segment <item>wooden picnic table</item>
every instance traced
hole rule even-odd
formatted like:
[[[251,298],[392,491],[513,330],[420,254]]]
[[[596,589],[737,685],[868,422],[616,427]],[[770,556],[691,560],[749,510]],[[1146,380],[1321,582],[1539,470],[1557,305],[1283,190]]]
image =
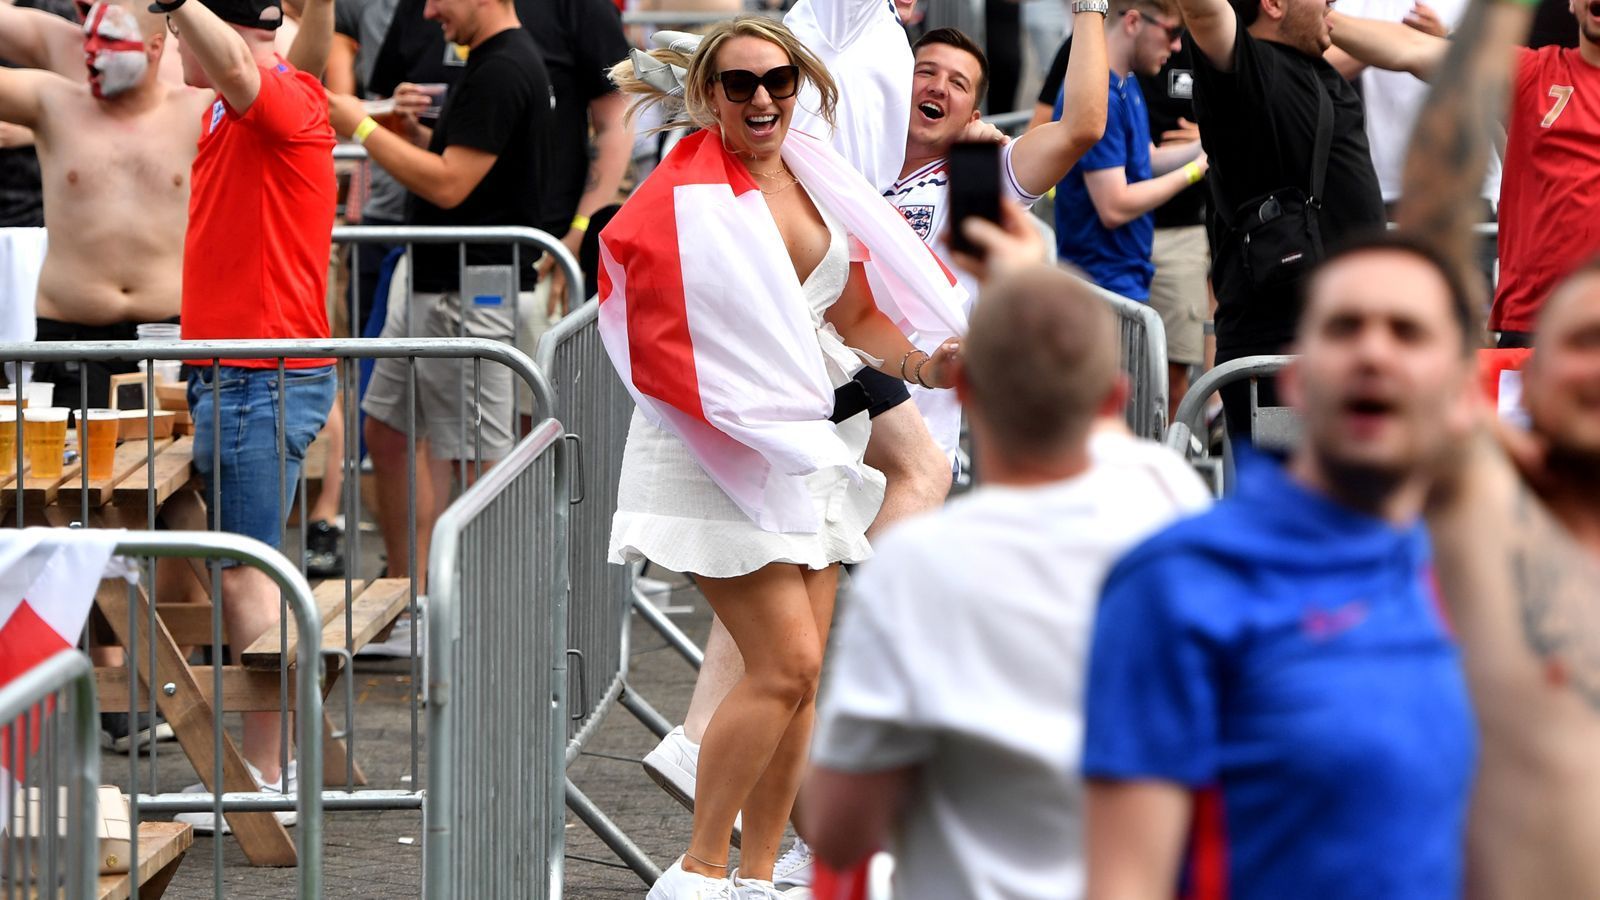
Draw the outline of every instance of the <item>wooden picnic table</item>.
[[[111,477],[84,483],[79,463],[67,464],[58,478],[44,479],[11,475],[0,476],[0,527],[13,526],[20,485],[24,524],[60,526],[84,520],[84,502],[88,503],[88,528],[146,528],[153,498],[156,514],[172,529],[206,529],[204,507],[194,466],[192,435],[175,438],[134,438],[118,446]],[[134,708],[147,710],[151,681],[158,685],[157,704],[203,783],[216,793],[214,668],[189,665],[183,648],[210,644],[212,632],[211,580],[203,565],[173,563],[194,574],[191,596],[203,596],[202,602],[155,602],[155,633],[141,636],[140,661],[147,658],[149,640],[155,641],[155,667],[141,666]],[[323,626],[323,646],[346,646],[346,635],[357,649],[366,645],[400,614],[409,602],[409,579],[381,579],[371,582],[323,581],[314,592]],[[231,712],[272,711],[296,704],[293,677],[286,700],[280,696],[282,667],[294,667],[298,642],[293,622],[271,629],[245,648],[234,648],[236,664],[223,666],[222,710]],[[248,859],[255,865],[292,866],[298,857],[292,840],[271,812],[232,812],[224,814]],[[150,622],[151,600],[143,585],[131,591],[123,581],[105,581],[96,595],[96,608],[120,647],[137,646],[129,627],[130,614],[139,622]],[[130,712],[128,668],[119,665],[96,667],[97,691],[101,712]],[[223,792],[254,792],[258,789],[232,736],[222,733]],[[325,784],[341,783],[347,766],[345,741],[335,738],[332,720],[324,715]],[[342,667],[330,662],[321,690],[326,697]],[[351,761],[357,784],[365,784],[365,777]],[[346,628],[346,593],[352,619]]]

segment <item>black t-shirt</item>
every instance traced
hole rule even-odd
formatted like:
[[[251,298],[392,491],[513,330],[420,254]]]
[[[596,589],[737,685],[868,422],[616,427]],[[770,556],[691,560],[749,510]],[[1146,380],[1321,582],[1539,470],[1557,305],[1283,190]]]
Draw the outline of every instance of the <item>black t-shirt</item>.
[[[0,149],[0,227],[40,227],[45,225],[43,207],[40,169],[34,147],[25,147]],[[18,0],[17,6],[45,10],[69,20],[76,20],[74,8],[68,0]],[[10,68],[6,63],[0,61],[0,67]]]
[[[1165,67],[1154,77],[1139,76],[1140,87],[1145,98],[1151,137],[1158,142],[1161,134],[1177,127],[1179,117],[1195,121],[1192,99],[1193,74],[1187,37],[1182,50],[1171,57]],[[1156,228],[1189,227],[1204,225],[1207,200],[1207,187],[1203,184],[1195,184],[1186,189],[1152,212]],[[1040,104],[1053,106],[1061,91],[1071,52],[1070,35],[1059,47],[1038,98]]]
[[[420,226],[492,226],[515,225],[540,227],[553,121],[552,100],[548,77],[531,36],[522,28],[513,28],[497,33],[472,50],[460,81],[450,90],[428,149],[441,155],[449,146],[465,146],[497,156],[488,173],[460,205],[446,211],[413,194],[407,222]],[[459,256],[455,246],[419,244],[415,249],[417,290],[429,293],[456,289]],[[467,248],[468,265],[508,264],[513,256],[508,246],[480,245]],[[520,252],[524,290],[534,284],[533,263],[540,254],[525,247]]]
[[[1321,57],[1311,57],[1285,45],[1254,38],[1241,23],[1238,27],[1233,72],[1220,72],[1198,51],[1194,53],[1194,103],[1210,163],[1208,180],[1212,192],[1211,243],[1214,258],[1213,283],[1219,303],[1215,324],[1220,347],[1264,348],[1285,343],[1291,338],[1301,309],[1299,284],[1258,296],[1247,290],[1241,263],[1232,242],[1222,242],[1227,230],[1220,219],[1248,201],[1277,190],[1296,187],[1309,192],[1318,108],[1317,83],[1325,87],[1335,110],[1320,216],[1322,239],[1330,248],[1349,236],[1382,228],[1386,217],[1366,135],[1361,100],[1349,82]]]
[[[614,89],[605,70],[626,57],[629,49],[615,5],[608,0],[516,0],[515,7],[524,29],[534,38],[557,102],[547,171],[549,178],[542,202],[547,205],[538,226],[558,237],[565,236],[587,183],[591,154],[588,117],[588,103]],[[390,96],[399,82],[455,84],[465,65],[446,43],[438,23],[423,19],[424,0],[401,0],[374,66],[370,89],[379,96]]]
[[[589,103],[615,90],[606,73],[609,67],[627,57],[629,48],[616,5],[609,0],[541,0],[518,4],[520,19],[536,40],[549,73],[556,100],[555,132],[545,201],[548,205],[545,229],[559,238],[567,233],[587,184],[592,154],[589,132]]]

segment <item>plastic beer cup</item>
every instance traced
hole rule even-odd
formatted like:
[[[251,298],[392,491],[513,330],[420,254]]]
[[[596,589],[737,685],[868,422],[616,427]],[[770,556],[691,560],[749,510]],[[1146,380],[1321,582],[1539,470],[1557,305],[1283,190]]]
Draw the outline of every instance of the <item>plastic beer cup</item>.
[[[0,475],[10,475],[15,473],[16,465],[17,414],[15,406],[0,406]]]
[[[45,479],[59,478],[62,472],[65,449],[65,439],[68,410],[62,407],[28,408],[22,411],[26,425],[25,444],[29,468],[29,477]]]
[[[115,453],[118,439],[120,411],[112,409],[91,409],[86,412],[84,434],[81,444],[84,449],[88,477],[92,480],[108,479],[113,475]]]

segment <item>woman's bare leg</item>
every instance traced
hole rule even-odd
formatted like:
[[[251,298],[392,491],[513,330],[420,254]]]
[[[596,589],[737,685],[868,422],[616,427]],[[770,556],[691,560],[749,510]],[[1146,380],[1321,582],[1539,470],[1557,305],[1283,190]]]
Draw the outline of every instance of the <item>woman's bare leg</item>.
[[[756,784],[745,803],[739,873],[744,877],[770,881],[785,827],[791,815],[808,755],[815,710],[816,691],[814,686],[802,701],[760,780]],[[835,602],[838,579],[838,565],[823,570],[804,572],[804,577],[813,617],[816,648],[820,659],[826,644]]]
[[[820,673],[822,649],[807,581],[798,565],[773,563],[748,575],[725,579],[697,578],[702,593],[729,631],[746,663],[744,675],[721,703],[706,730],[700,752],[693,831],[684,869],[712,877],[726,877],[731,827],[788,734],[797,710],[813,696]],[[778,841],[788,809],[756,811],[763,823],[777,822],[777,836],[752,835],[746,821],[744,842],[755,838],[759,846]]]

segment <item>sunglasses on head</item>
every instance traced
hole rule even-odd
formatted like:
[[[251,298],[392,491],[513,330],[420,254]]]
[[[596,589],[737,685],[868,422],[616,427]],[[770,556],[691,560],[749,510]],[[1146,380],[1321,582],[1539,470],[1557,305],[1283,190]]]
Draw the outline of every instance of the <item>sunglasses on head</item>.
[[[765,87],[770,97],[775,100],[788,99],[797,93],[799,81],[799,71],[797,66],[792,64],[773,68],[760,75],[741,69],[725,70],[714,75],[714,80],[721,83],[725,97],[729,102],[742,103],[752,99],[758,87]]]

